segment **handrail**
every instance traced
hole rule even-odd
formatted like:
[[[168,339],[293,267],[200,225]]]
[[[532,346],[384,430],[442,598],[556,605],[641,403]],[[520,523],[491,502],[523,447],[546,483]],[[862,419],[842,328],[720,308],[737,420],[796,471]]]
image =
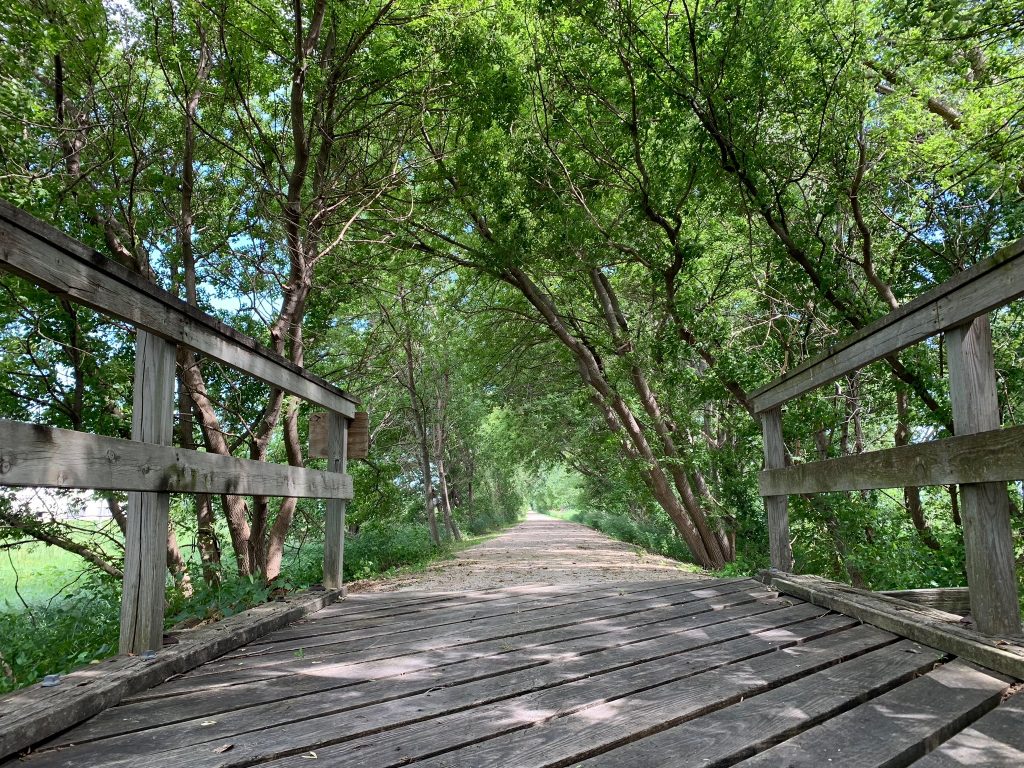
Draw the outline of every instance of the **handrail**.
[[[346,472],[348,424],[355,416],[358,399],[156,286],[130,270],[0,199],[0,267],[54,293],[137,327],[132,439],[128,440],[0,419],[0,485],[129,491],[121,617],[120,649],[127,654],[159,649],[162,639],[166,550],[170,493],[190,492],[216,494],[326,498],[324,584],[333,590],[342,586],[345,502],[353,496],[351,477]],[[176,352],[179,344],[328,410],[328,471],[320,471],[172,447]]]
[[[840,341],[821,354],[801,364],[750,394],[755,413],[762,413],[833,381],[870,363],[886,357],[938,333],[983,315],[1024,295],[1024,237],[998,251],[995,255],[941,284]]]
[[[118,263],[0,199],[0,267],[27,279],[45,289],[217,360],[310,402],[352,418],[359,400],[211,316],[193,307]]]
[[[972,608],[979,629],[990,634],[1015,634],[1021,629],[1013,541],[1005,482],[1024,478],[1023,427],[999,429],[999,415],[988,313],[1024,296],[1024,239],[1020,239],[846,338],[822,354],[802,364],[752,393],[753,411],[761,417],[766,465],[758,480],[765,503],[773,568],[780,571],[792,571],[793,561],[787,513],[787,495],[959,483],[961,488],[964,534]],[[782,428],[781,409],[785,403],[869,364],[892,355],[938,333],[945,333],[954,423],[956,437],[788,467]]]

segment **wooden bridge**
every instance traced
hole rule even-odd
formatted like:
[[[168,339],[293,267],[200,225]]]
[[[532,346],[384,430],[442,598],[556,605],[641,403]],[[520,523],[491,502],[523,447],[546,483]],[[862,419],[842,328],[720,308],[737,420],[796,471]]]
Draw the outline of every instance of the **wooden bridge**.
[[[130,490],[120,657],[68,675],[55,687],[36,686],[0,700],[0,760],[31,766],[221,766],[288,765],[559,766],[575,764],[633,766],[1024,766],[1024,700],[1016,694],[1024,664],[1006,482],[1024,478],[1021,427],[999,429],[987,313],[1024,294],[1024,240],[944,284],[754,394],[754,409],[763,419],[767,470],[761,477],[775,568],[763,579],[676,580],[564,587],[544,583],[458,593],[358,594],[340,601],[345,502],[353,493],[345,470],[347,434],[356,400],[9,205],[0,204],[0,265],[60,295],[134,324],[138,329],[133,440],[122,440],[0,420],[0,481],[6,485]],[[324,590],[253,609],[160,648],[168,494],[182,491],[328,498]],[[787,494],[898,486],[961,483],[971,609],[983,634],[967,627],[960,615],[793,574],[785,505]],[[790,466],[781,432],[783,402],[942,331],[947,337],[956,438],[813,465]],[[279,466],[175,448],[169,443],[175,350],[180,344],[327,409],[329,472]]]

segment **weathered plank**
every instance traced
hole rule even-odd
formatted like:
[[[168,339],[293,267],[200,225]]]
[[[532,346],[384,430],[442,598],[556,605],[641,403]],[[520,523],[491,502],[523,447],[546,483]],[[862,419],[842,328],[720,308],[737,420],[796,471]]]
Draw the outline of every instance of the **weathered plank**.
[[[522,731],[555,718],[579,713],[584,718],[588,708],[607,703],[661,685],[687,685],[691,679],[714,686],[719,679],[729,679],[729,666],[759,656],[771,657],[776,651],[820,638],[846,628],[843,617],[832,615],[667,658],[668,663],[625,668],[552,688],[534,695],[509,699],[480,709],[457,713],[387,731],[374,737],[364,737],[317,751],[333,764],[355,764],[356,758],[378,768],[402,765],[409,761],[440,755],[430,764],[442,766],[449,752],[472,743],[505,735],[511,747],[502,765],[519,766],[515,746]],[[590,724],[595,733],[600,731],[600,719]],[[580,739],[585,745],[590,743],[590,734]],[[559,765],[570,764],[559,754]],[[287,763],[283,760],[268,765],[279,766]]]
[[[779,575],[767,574],[766,579],[775,589],[806,601],[844,613],[916,641],[958,656],[996,671],[1024,680],[1024,648],[1012,638],[1002,639],[983,636],[966,628],[960,623],[961,617],[861,590],[813,576]]]
[[[738,764],[747,768],[774,768],[783,764],[789,768],[818,768],[830,764],[841,765],[845,768],[875,768],[888,765],[906,765],[951,736],[998,704],[1007,682],[960,661],[955,660],[928,673]]]
[[[137,327],[206,355],[317,405],[352,416],[358,403],[356,398],[306,371],[249,338],[146,281],[140,276],[0,199],[0,267],[31,280],[43,288],[114,317],[130,322]]]
[[[762,496],[814,493],[970,483],[1005,482],[1024,478],[1024,453],[1019,449],[1024,441],[1024,426],[954,436],[950,438],[762,471],[759,477],[759,489]]]
[[[368,413],[364,411],[357,411],[348,427],[347,450],[348,459],[367,459],[369,448],[369,422]]]
[[[958,588],[947,588],[900,590],[879,591],[878,594],[924,606],[949,613],[960,615],[967,615],[970,611],[969,588],[960,587]]]
[[[162,644],[170,497],[168,493],[138,492],[129,492],[124,548],[124,561],[120,618],[119,651],[124,654],[158,650]],[[137,334],[133,397],[132,436],[135,441],[169,447],[173,436],[173,407],[175,387],[176,347],[168,341],[140,330]]]
[[[457,711],[578,681],[574,689],[630,690],[641,689],[659,680],[678,678],[795,643],[800,637],[815,636],[854,624],[847,617],[832,617],[821,624],[792,622],[814,615],[806,606],[771,612],[759,620],[750,620],[738,631],[742,622],[704,625],[711,637],[704,638],[694,629],[625,648],[607,647],[592,655],[569,654],[559,647],[543,653],[521,654],[515,666],[506,653],[491,659],[497,668],[487,676],[479,665],[457,669],[447,668],[443,678],[444,696],[437,693],[437,679],[432,676],[405,675],[360,683],[343,689],[272,701],[208,716],[190,708],[188,699],[177,702],[182,709],[171,715],[183,722],[166,724],[150,717],[150,727],[76,748],[67,758],[92,764],[149,751],[163,751],[187,745],[206,745],[275,727],[289,739],[288,724],[352,711],[352,718],[363,726],[398,726],[423,719],[423,713]],[[59,756],[41,765],[63,765]],[[765,630],[752,638],[747,636],[751,628]],[[773,626],[787,625],[792,628],[772,633]],[[618,675],[605,676],[616,670],[630,670]],[[113,717],[134,717],[114,711]]]
[[[338,597],[336,592],[321,591],[301,594],[283,601],[262,605],[223,620],[216,624],[179,635],[179,643],[161,650],[151,662],[137,657],[115,657],[65,675],[56,687],[46,688],[36,685],[0,698],[0,759],[26,748],[74,725],[116,704],[128,695],[147,689],[174,675],[180,674],[323,607]]]
[[[323,582],[326,587],[332,589],[341,588],[343,580],[343,566],[346,504],[343,499],[329,499],[325,515],[323,569]],[[328,412],[328,444],[327,457],[329,473],[344,476],[347,468],[347,437],[348,421],[342,413]]]
[[[152,444],[0,419],[0,485],[178,493],[197,493],[284,496],[307,498],[353,498],[352,481],[350,476],[163,445]]]
[[[755,591],[728,589],[720,596],[697,600],[677,599],[677,605],[662,606],[646,611],[644,607],[623,604],[612,610],[571,610],[564,606],[537,613],[528,620],[512,621],[506,616],[483,620],[464,626],[434,627],[406,632],[395,638],[384,635],[337,642],[326,640],[320,646],[314,641],[301,648],[301,658],[296,658],[296,647],[263,653],[249,657],[212,662],[180,682],[181,690],[196,690],[205,685],[233,684],[241,663],[243,679],[251,679],[256,672],[282,670],[287,673],[314,672],[325,674],[354,663],[391,658],[424,651],[444,650],[453,661],[464,648],[485,641],[508,639],[526,634],[572,626],[582,622],[599,621],[621,628],[632,626],[633,622],[644,624],[657,619],[672,621],[675,616],[713,612],[740,602],[755,602],[761,595]],[[179,682],[165,687],[165,693],[178,687]]]
[[[514,765],[518,768],[536,768],[569,765],[607,750],[723,708],[849,658],[888,644],[894,640],[893,635],[865,626],[858,626],[822,638],[759,656],[750,661],[725,666],[715,670],[625,696],[560,717],[553,707],[546,708],[555,717],[527,728],[449,752],[422,763],[423,768],[479,768]]]
[[[692,766],[731,765],[762,748],[827,719],[910,680],[914,675],[928,671],[944,658],[942,653],[907,641],[901,641],[739,702],[705,716],[662,731],[604,753],[581,763],[589,768],[688,768]],[[818,766],[831,765],[826,760]],[[842,760],[834,765],[847,765]]]
[[[283,755],[295,754],[365,735],[449,713],[465,710],[582,679],[584,694],[587,686],[597,684],[604,672],[627,668],[638,677],[647,669],[667,669],[674,677],[688,676],[685,666],[668,662],[667,658],[677,659],[685,651],[716,645],[727,639],[777,627],[788,611],[790,624],[813,615],[806,604],[773,612],[774,620],[756,618],[721,624],[676,635],[672,644],[666,643],[655,649],[638,644],[616,649],[604,655],[590,654],[566,663],[548,665],[356,709],[276,725],[254,728],[242,738],[228,740],[234,746],[228,751],[218,753],[221,741],[211,741],[200,747],[187,745],[159,751],[146,756],[149,768],[178,767],[185,761],[191,768],[223,768],[227,766],[248,765]],[[83,764],[71,762],[74,756],[83,757],[84,749],[91,747],[85,762],[95,767],[138,764],[138,750],[130,751],[128,740],[119,741],[124,752],[116,756],[104,750],[114,746],[108,740],[64,753],[58,752],[45,762],[36,763],[41,767]],[[841,634],[852,636],[842,645],[845,649],[873,647],[892,640],[888,634],[870,628],[854,627]],[[518,705],[527,706],[536,696],[527,696]],[[829,632],[836,628],[831,619]],[[830,659],[838,652],[832,647]],[[146,731],[136,735],[144,740]],[[626,672],[624,678],[635,679]]]
[[[770,550],[772,566],[779,571],[788,572],[793,571],[793,555],[789,532],[788,513],[788,497],[784,494],[763,494],[768,526]],[[774,470],[785,467],[786,453],[783,435],[780,408],[774,408],[761,415],[765,464],[766,470]]]
[[[1014,538],[1010,520],[1010,503],[1005,482],[997,483],[965,483],[960,486],[961,512],[968,584],[971,589],[971,609],[979,631],[988,634],[1019,634],[1021,622],[1016,570]],[[999,429],[999,410],[990,325],[987,317],[978,317],[969,324],[950,329],[946,334],[951,403],[955,430],[960,436]],[[1014,453],[1021,454],[1019,443]]]
[[[750,395],[755,412],[760,413],[779,406],[796,397],[936,334],[989,312],[1024,294],[1024,238],[1005,247],[988,259],[946,281],[846,338],[822,354],[800,365]]]
[[[1024,697],[1017,694],[938,747],[932,752],[913,764],[914,768],[960,768],[979,766],[986,768],[1020,768],[1024,763]]]

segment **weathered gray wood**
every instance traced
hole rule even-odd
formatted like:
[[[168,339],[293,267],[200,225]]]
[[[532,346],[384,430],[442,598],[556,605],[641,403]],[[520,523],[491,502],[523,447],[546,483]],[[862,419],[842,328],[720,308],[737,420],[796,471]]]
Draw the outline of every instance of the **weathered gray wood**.
[[[892,488],[911,486],[930,486],[968,483],[1005,482],[1024,478],[1024,427],[1017,426],[921,443],[764,471],[759,476],[759,488],[762,496]]]
[[[368,413],[364,411],[357,411],[348,427],[347,438],[347,459],[367,459],[369,447],[369,424]]]
[[[1024,679],[1024,646],[1011,639],[1004,640],[984,636],[965,627],[958,616],[861,590],[814,576],[780,575],[767,574],[767,582],[781,592],[824,607],[839,611],[874,625],[1005,674]]]
[[[818,768],[829,765],[840,765],[846,768],[876,768],[889,765],[906,765],[960,730],[997,705],[1008,683],[957,659],[897,688],[738,764],[744,768]]]
[[[136,274],[0,199],[0,267],[29,279],[47,290],[131,323],[140,328],[206,355],[320,406],[352,416],[358,400],[241,334],[146,281]]]
[[[308,445],[307,458],[312,459],[327,458],[328,453],[327,440],[327,420],[328,414],[325,412],[314,412],[309,415],[308,428]]]
[[[1007,246],[988,259],[954,277],[851,335],[824,353],[804,363],[752,393],[751,399],[755,412],[759,413],[778,406],[800,395],[942,331],[985,314],[1024,294],[1024,238]]]
[[[597,756],[580,764],[589,768],[686,768],[709,765],[730,765],[764,745],[777,741],[796,730],[832,716],[908,681],[916,674],[928,671],[944,657],[942,653],[906,640],[829,668],[698,718]],[[820,766],[846,766],[845,760],[823,761]]]
[[[354,664],[443,649],[453,662],[462,658],[463,651],[474,652],[480,643],[596,622],[613,622],[624,633],[633,633],[630,628],[655,622],[660,625],[649,629],[655,635],[671,632],[659,622],[670,622],[679,616],[689,616],[765,599],[756,589],[724,587],[720,596],[691,600],[683,596],[673,599],[679,604],[652,608],[622,604],[575,609],[570,606],[558,606],[549,611],[537,611],[530,618],[515,622],[506,616],[483,618],[477,622],[411,630],[394,636],[373,636],[349,640],[332,641],[331,637],[311,638],[304,646],[301,660],[295,658],[296,646],[274,651],[273,646],[250,656],[212,662],[181,681],[180,689],[186,691],[237,683],[240,665],[243,669],[242,680],[253,679],[255,671],[270,676],[283,672],[287,674],[309,671],[332,673]],[[179,687],[171,684],[165,691]]]
[[[284,496],[307,498],[352,498],[351,476],[209,453],[108,437],[0,419],[0,485],[69,488],[96,490],[159,491],[171,493],[194,493]]]
[[[280,724],[252,722],[244,738],[229,739],[234,746],[228,754],[214,751],[220,740],[194,746],[148,742],[146,763],[149,768],[162,768],[187,764],[192,768],[220,768],[231,765],[250,765],[303,750],[319,751],[323,746],[360,736],[375,734],[398,726],[480,706],[475,722],[501,724],[501,713],[546,707],[546,693],[539,696],[534,692],[552,689],[550,695],[562,700],[573,696],[584,704],[593,700],[595,687],[609,690],[634,685],[640,688],[685,677],[697,680],[693,673],[707,668],[701,651],[692,670],[687,662],[689,653],[707,648],[713,659],[723,653],[719,645],[728,639],[743,638],[746,658],[799,641],[800,636],[829,634],[850,621],[843,616],[809,620],[808,606],[803,605],[777,611],[773,617],[743,620],[678,634],[672,643],[664,640],[655,645],[633,644],[555,664],[551,664],[461,685],[448,686],[415,696]],[[872,628],[854,626],[838,634],[830,634],[821,641],[827,648],[798,651],[803,668],[831,662],[850,653],[891,642],[891,635]],[[107,760],[109,744],[90,745],[89,759],[74,763],[85,751],[72,750],[54,755],[53,762],[38,762],[39,768],[87,764],[94,766],[137,764],[140,752],[128,739],[120,741],[121,754]],[[696,690],[714,690],[712,682],[729,679],[724,673],[692,686]],[[767,636],[769,630],[786,626],[778,635]],[[715,665],[723,673],[727,670],[720,657]],[[609,684],[609,674],[617,674],[616,685]],[[462,728],[454,733],[462,738],[469,734]],[[766,637],[744,637],[764,632]],[[484,708],[497,701],[496,709]],[[798,666],[791,660],[788,669]]]
[[[169,707],[156,700],[141,712],[138,707],[123,707],[105,718],[113,723],[128,717],[128,733],[102,738],[86,724],[71,741],[77,745],[87,739],[98,743],[68,755],[71,760],[89,764],[157,749],[162,751],[184,745],[217,742],[268,728],[277,728],[288,737],[288,723],[355,710],[353,718],[358,724],[355,737],[376,723],[393,727],[424,718],[424,713],[440,714],[578,681],[591,697],[595,687],[622,693],[665,679],[675,679],[851,626],[855,620],[838,616],[793,623],[796,618],[809,616],[808,606],[770,613],[745,623],[719,622],[707,630],[717,642],[694,645],[698,632],[661,637],[643,644],[623,645],[615,635],[606,636],[607,646],[593,654],[575,654],[556,647],[525,652],[498,653],[486,660],[493,666],[488,675],[485,663],[446,666],[435,675],[397,673],[373,681],[366,679],[339,690],[340,680],[326,677],[316,681],[297,677],[298,691],[286,681],[276,680],[276,696],[262,705],[230,689],[221,693],[233,699],[232,711],[207,712],[202,706],[211,694],[175,698]],[[689,623],[695,628],[709,626],[707,615]],[[452,690],[444,696],[432,695],[439,683]],[[590,683],[592,676],[628,670]],[[369,678],[385,664],[366,670]],[[747,634],[755,627],[764,630],[751,637]],[[375,759],[365,759],[365,765],[378,765]],[[310,687],[319,682],[320,690]]]
[[[124,550],[124,574],[122,592],[119,649],[122,654],[137,654],[147,650],[158,650],[161,646],[166,578],[166,551],[169,521],[169,493],[131,492],[128,497],[127,522]],[[170,446],[173,434],[173,403],[175,387],[176,347],[162,338],[141,330],[137,332],[132,425],[132,436],[135,441]]]
[[[967,615],[970,611],[970,602],[969,589],[965,587],[959,588],[945,588],[880,591],[878,594],[924,606],[949,613],[960,615]]]
[[[149,688],[172,676],[185,672],[319,609],[338,598],[338,592],[321,591],[301,594],[279,602],[264,604],[206,627],[182,633],[177,644],[160,651],[152,661],[147,662],[138,657],[115,657],[64,675],[57,687],[45,688],[35,685],[0,698],[0,759],[27,748],[115,705],[125,697]]]
[[[1017,634],[1021,629],[1013,534],[1011,529],[1007,486],[1003,483],[962,483],[960,490],[968,585],[971,589],[971,608],[978,630],[988,634]],[[959,436],[999,429],[999,413],[990,325],[986,316],[977,318],[967,325],[955,327],[946,333],[951,401],[955,430]]]
[[[343,581],[343,568],[346,502],[340,499],[329,499],[327,505],[325,520],[324,547],[324,585],[331,589],[341,589]],[[347,468],[347,430],[348,420],[340,413],[328,412],[328,471],[344,475]]]
[[[963,768],[970,766],[989,768],[1019,768],[1024,765],[1024,696],[1018,693],[959,733],[941,745],[937,749],[913,764],[914,768]]]
[[[810,674],[845,659],[891,642],[892,635],[861,625],[820,639],[760,656],[750,661],[730,665],[668,685],[663,685],[603,703],[460,749],[423,762],[422,768],[476,768],[514,766],[518,768],[545,768],[575,764],[583,759],[657,731],[721,709],[749,697],[772,689],[796,677]],[[524,702],[520,709],[537,712],[533,702]],[[723,739],[732,734],[719,734]],[[686,765],[699,766],[699,761]]]
[[[766,495],[764,500],[768,527],[771,559],[773,568],[785,572],[793,571],[793,556],[788,525],[788,500],[785,494]],[[784,467],[786,454],[781,421],[781,408],[775,408],[761,414],[763,437],[763,446],[766,470],[772,470]]]

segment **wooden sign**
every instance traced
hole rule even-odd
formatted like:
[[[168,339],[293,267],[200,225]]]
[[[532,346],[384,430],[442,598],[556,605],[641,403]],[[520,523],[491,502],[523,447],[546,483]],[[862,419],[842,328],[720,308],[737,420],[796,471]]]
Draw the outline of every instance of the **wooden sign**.
[[[368,457],[369,439],[369,426],[368,413],[364,411],[356,411],[353,420],[349,422],[347,433],[347,458],[352,459],[364,459]]]
[[[368,456],[369,438],[368,412],[356,412],[353,420],[349,422],[347,432],[347,459],[364,459]],[[308,458],[327,458],[327,414],[323,412],[317,412],[310,415],[309,422],[309,435]]]

